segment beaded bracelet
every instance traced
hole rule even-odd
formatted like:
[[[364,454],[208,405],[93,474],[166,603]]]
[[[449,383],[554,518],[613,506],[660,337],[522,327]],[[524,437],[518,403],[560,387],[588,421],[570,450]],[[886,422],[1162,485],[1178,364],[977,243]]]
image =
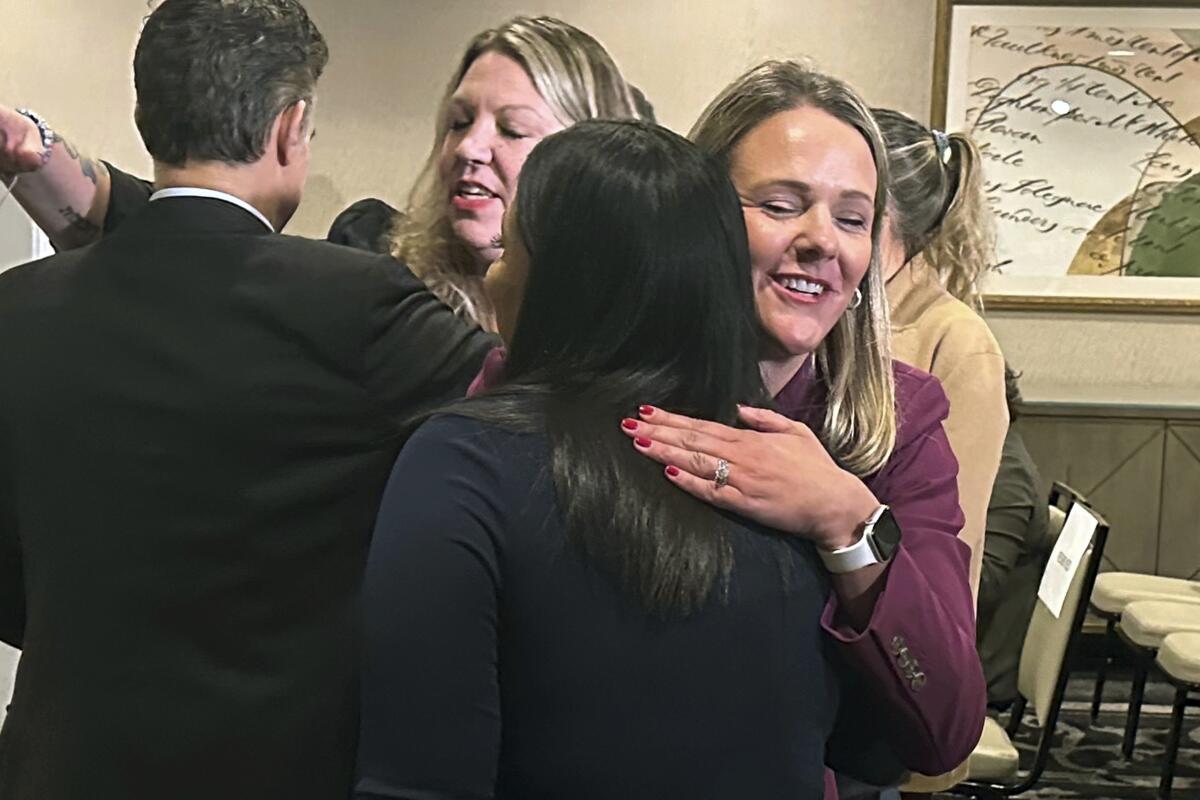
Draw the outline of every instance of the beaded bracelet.
[[[58,137],[46,122],[40,116],[28,109],[20,108],[15,111],[33,122],[37,127],[39,131],[44,151],[41,157],[43,167],[51,158],[54,144],[58,141]]]

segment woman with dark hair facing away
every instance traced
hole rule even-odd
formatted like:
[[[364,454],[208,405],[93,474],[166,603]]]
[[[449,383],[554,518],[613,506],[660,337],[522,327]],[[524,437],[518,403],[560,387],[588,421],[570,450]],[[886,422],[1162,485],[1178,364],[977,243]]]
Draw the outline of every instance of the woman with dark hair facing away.
[[[505,382],[426,421],[405,445],[389,480],[375,532],[363,590],[366,613],[359,798],[821,798],[826,747],[835,719],[838,680],[819,621],[830,585],[812,544],[721,513],[672,487],[653,463],[638,456],[611,422],[648,401],[729,423],[740,404],[764,402],[745,230],[734,191],[721,169],[680,136],[640,122],[586,122],[545,139],[528,158],[516,202],[504,219],[504,257],[489,272],[486,286],[508,349]]]

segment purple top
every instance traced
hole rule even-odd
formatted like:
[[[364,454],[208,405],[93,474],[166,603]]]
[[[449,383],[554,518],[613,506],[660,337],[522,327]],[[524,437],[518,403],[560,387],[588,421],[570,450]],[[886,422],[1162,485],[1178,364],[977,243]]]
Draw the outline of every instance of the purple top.
[[[964,761],[979,741],[986,711],[985,681],[975,648],[974,604],[968,581],[969,547],[956,537],[964,521],[957,497],[957,464],[942,426],[950,405],[937,378],[905,364],[893,361],[899,420],[895,450],[881,469],[863,481],[881,503],[889,505],[902,531],[902,541],[885,574],[885,583],[866,630],[857,631],[839,615],[836,595],[831,594],[822,622],[847,659],[858,668],[868,686],[879,690],[875,700],[891,712],[888,742],[906,768],[928,774],[947,773]],[[779,412],[819,432],[827,409],[827,388],[814,374],[810,360],[775,397]]]

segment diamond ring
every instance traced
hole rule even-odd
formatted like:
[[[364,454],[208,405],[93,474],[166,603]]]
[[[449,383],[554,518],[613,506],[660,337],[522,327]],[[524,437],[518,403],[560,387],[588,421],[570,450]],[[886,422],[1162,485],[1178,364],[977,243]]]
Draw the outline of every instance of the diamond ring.
[[[730,465],[728,461],[724,459],[718,459],[714,476],[714,483],[716,488],[719,489],[728,484],[730,473]]]

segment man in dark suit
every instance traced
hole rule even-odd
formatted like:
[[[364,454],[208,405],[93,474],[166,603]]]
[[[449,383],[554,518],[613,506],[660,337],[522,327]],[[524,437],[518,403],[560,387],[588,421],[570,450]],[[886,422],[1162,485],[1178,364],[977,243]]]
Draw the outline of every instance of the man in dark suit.
[[[325,42],[297,0],[165,0],[146,21],[134,61],[138,127],[155,162],[156,194],[102,242],[0,274],[0,639],[24,649],[11,708],[0,738],[0,796],[7,800],[340,798],[350,788],[356,732],[356,599],[368,538],[405,418],[463,393],[493,339],[453,317],[405,268],[389,258],[275,233],[295,211],[306,175],[315,85],[328,57]]]

